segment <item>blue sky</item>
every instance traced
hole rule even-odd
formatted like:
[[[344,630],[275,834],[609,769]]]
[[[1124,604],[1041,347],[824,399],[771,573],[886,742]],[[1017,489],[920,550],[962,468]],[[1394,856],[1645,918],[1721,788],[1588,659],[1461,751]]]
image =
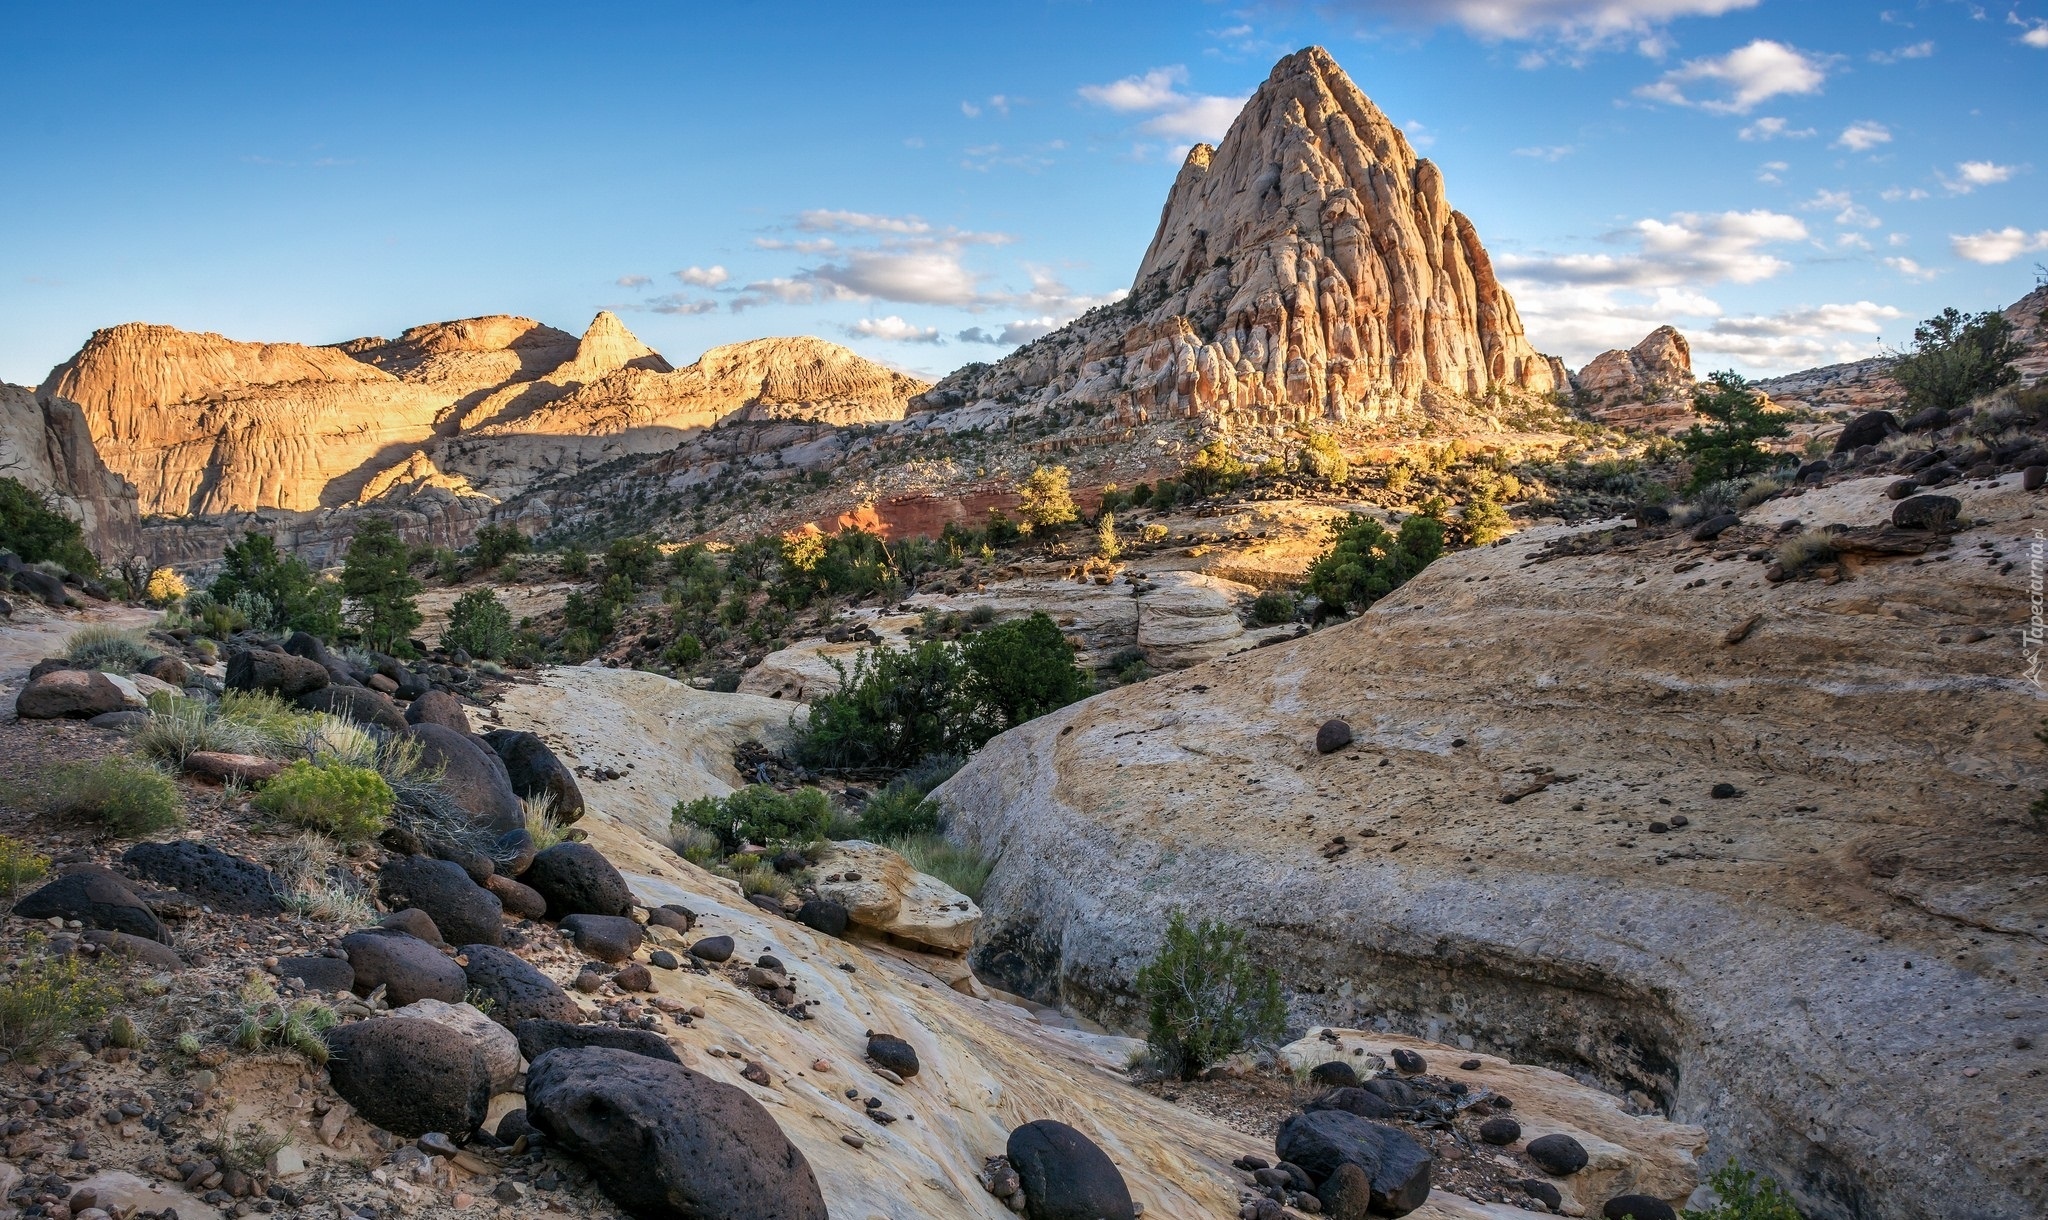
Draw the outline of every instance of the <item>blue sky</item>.
[[[1017,0],[1011,4],[721,5],[9,5],[0,22],[9,61],[0,149],[13,172],[0,196],[0,379],[34,384],[99,326],[140,319],[249,339],[332,342],[475,313],[519,313],[574,331],[607,306],[679,364],[715,344],[770,334],[815,333],[927,375],[1003,351],[1127,287],[1185,147],[1217,136],[1281,54],[1319,42],[1444,171],[1451,202],[1469,215],[1516,292],[1534,342],[1576,364],[1668,320],[1693,337],[1697,365],[1766,373],[1874,353],[1938,307],[1995,308],[2025,293],[2048,254],[2048,0],[1863,4],[1802,0],[1347,0],[1265,4]]]

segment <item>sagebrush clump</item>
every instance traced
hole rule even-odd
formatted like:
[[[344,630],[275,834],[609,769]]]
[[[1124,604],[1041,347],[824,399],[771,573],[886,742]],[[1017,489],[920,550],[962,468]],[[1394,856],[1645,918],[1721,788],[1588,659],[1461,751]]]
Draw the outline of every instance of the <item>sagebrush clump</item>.
[[[11,789],[9,795],[23,807],[48,816],[77,818],[94,822],[114,837],[133,838],[179,825],[183,822],[182,804],[175,780],[146,760],[118,755],[99,760],[59,764]]]
[[[0,987],[0,1047],[16,1058],[35,1059],[64,1038],[78,1034],[106,1013],[116,996],[116,989],[101,973],[93,958],[51,953],[41,933],[29,933],[10,976]]]
[[[374,770],[340,763],[315,764],[301,759],[270,780],[256,798],[257,806],[290,825],[317,830],[347,842],[373,838],[385,828],[395,800],[391,786]]]
[[[157,655],[157,651],[149,646],[141,633],[102,626],[88,626],[73,634],[67,645],[65,657],[78,665],[115,674],[132,674]]]
[[[24,886],[39,880],[47,874],[50,861],[48,857],[38,854],[27,845],[9,836],[0,835],[0,893],[11,901]]]

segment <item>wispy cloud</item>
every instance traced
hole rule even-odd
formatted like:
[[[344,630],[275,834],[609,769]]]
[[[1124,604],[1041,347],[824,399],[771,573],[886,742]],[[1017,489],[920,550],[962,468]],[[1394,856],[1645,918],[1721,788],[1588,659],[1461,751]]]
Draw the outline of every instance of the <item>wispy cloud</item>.
[[[644,275],[631,274],[618,277],[615,282],[618,286],[631,289],[641,289],[653,283],[651,277]]]
[[[1716,16],[1756,6],[1759,0],[1341,0],[1332,7],[1415,28],[1452,23],[1488,41],[1550,39],[1580,48],[1633,43],[1637,52],[1654,57],[1669,45],[1660,34],[1662,27],[1679,18]]]
[[[861,318],[844,328],[848,336],[892,342],[935,344],[943,342],[938,327],[919,327],[896,315],[890,315],[879,318]]]
[[[1536,159],[1554,163],[1573,153],[1577,149],[1572,145],[1552,145],[1550,146],[1532,146],[1512,150],[1513,155]]]
[[[1870,53],[1868,57],[1870,62],[1881,65],[1890,65],[1903,61],[1921,59],[1930,57],[1935,53],[1936,45],[1931,41],[1922,41],[1909,45],[1900,47],[1888,52],[1880,51]]]
[[[1791,128],[1786,118],[1773,116],[1762,116],[1738,130],[1738,138],[1745,141],[1765,142],[1777,139],[1799,139],[1810,138],[1818,133],[1812,128]]]
[[[1942,176],[1942,182],[1948,193],[1954,195],[1963,195],[1971,193],[1980,187],[1994,185],[2006,182],[2014,175],[2018,167],[1987,161],[1967,161],[1956,164],[1954,177]]]
[[[1911,258],[1902,256],[1893,256],[1882,259],[1883,265],[1897,272],[1908,279],[1923,282],[1930,281],[1937,276],[1938,272],[1923,267]]]

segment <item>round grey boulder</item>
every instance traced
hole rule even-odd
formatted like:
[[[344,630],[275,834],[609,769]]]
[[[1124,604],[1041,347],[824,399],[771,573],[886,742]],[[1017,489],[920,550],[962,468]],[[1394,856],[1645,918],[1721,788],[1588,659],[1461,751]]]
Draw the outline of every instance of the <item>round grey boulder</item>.
[[[449,1025],[414,1017],[386,1016],[338,1026],[326,1035],[330,1053],[328,1069],[333,1088],[369,1122],[409,1139],[438,1131],[465,1138],[484,1121],[490,1096],[491,1075],[484,1050],[475,1040]]]
[[[1021,1125],[1011,1132],[1005,1151],[1022,1184],[1027,1220],[1134,1220],[1136,1210],[1122,1175],[1108,1155],[1078,1130],[1056,1120],[1038,1120]]]

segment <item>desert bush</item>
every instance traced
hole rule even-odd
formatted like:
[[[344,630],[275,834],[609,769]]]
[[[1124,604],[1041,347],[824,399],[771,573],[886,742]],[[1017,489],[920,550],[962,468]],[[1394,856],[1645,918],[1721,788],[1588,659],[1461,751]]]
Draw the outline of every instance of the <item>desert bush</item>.
[[[6,835],[0,835],[0,890],[10,902],[23,886],[39,880],[47,874],[50,859],[33,851],[27,844]]]
[[[69,953],[51,953],[43,935],[33,932],[26,937],[20,953],[13,959],[11,976],[0,987],[0,1047],[17,1059],[33,1060],[66,1037],[76,1035],[103,1016],[116,997],[116,990],[91,960]]]
[[[743,894],[748,896],[765,895],[780,899],[795,891],[795,882],[771,867],[762,866],[757,860],[756,867],[738,871],[736,877]]]
[[[1233,455],[1225,441],[1217,440],[1199,450],[1182,473],[1180,481],[1194,499],[1229,492],[1251,474],[1248,466]],[[1167,483],[1163,481],[1154,493],[1155,505]]]
[[[694,826],[712,834],[727,854],[749,845],[772,848],[818,840],[830,815],[830,801],[822,790],[807,787],[785,794],[766,784],[754,784],[724,797],[705,797],[675,805],[671,822]]]
[[[1069,470],[1064,466],[1039,466],[1019,484],[1017,490],[1019,498],[1018,511],[1031,526],[1034,533],[1043,534],[1052,533],[1076,520],[1077,514],[1071,495]]]
[[[1158,523],[1148,523],[1141,529],[1141,537],[1144,542],[1150,544],[1156,544],[1163,541],[1168,537],[1170,530],[1166,525]]]
[[[1333,485],[1341,485],[1349,479],[1348,462],[1334,438],[1324,433],[1311,431],[1297,457],[1298,468],[1305,476]]]
[[[2002,313],[1965,314],[1951,307],[1920,324],[1914,331],[1914,351],[1896,356],[1888,372],[1906,391],[1909,403],[1916,410],[1938,407],[1951,411],[1969,404],[1974,398],[2017,381],[2020,374],[2014,363],[2026,350],[2016,338],[2014,325]]]
[[[1306,574],[1306,588],[1327,606],[1363,610],[1414,576],[1442,553],[1444,530],[1441,521],[1429,514],[1417,514],[1404,520],[1397,533],[1390,533],[1377,521],[1363,515],[1333,526],[1333,547],[1313,561]]]
[[[391,786],[373,769],[336,763],[317,764],[301,759],[269,781],[255,799],[258,806],[285,823],[326,833],[345,841],[367,840],[382,832],[396,802]]]
[[[270,756],[278,755],[282,741],[258,728],[222,715],[220,708],[205,701],[156,692],[148,696],[152,717],[131,739],[139,752],[161,763],[182,768],[189,755],[202,751]]]
[[[879,842],[911,835],[935,832],[940,826],[939,806],[929,799],[925,792],[899,778],[883,788],[862,807],[858,823],[860,837]]]
[[[910,866],[943,882],[970,899],[979,902],[994,863],[970,848],[955,844],[935,833],[925,833],[893,839],[883,844],[902,855]]]
[[[967,613],[967,622],[974,627],[986,627],[996,622],[997,612],[994,606],[986,603],[974,605]]]
[[[1687,1208],[1682,1213],[1684,1220],[1802,1220],[1801,1214],[1775,1180],[1759,1173],[1743,1170],[1732,1157],[1725,1165],[1711,1175],[1709,1185],[1718,1200],[1714,1206],[1703,1210]]]
[[[1147,1042],[1162,1069],[1182,1079],[1194,1079],[1206,1068],[1262,1039],[1276,1039],[1283,1034],[1286,1013],[1276,975],[1251,965],[1244,950],[1242,930],[1209,919],[1191,927],[1179,911],[1172,913],[1161,950],[1137,975],[1137,991],[1147,1010]]]
[[[1051,618],[1041,611],[1024,618],[992,626],[973,635],[962,648],[969,694],[979,701],[998,729],[1012,727],[1082,699],[1090,693],[1087,676],[1074,664],[1075,650]]]
[[[273,744],[261,752],[274,754],[278,750],[298,746],[307,733],[334,718],[297,708],[273,693],[231,690],[223,693],[216,707],[218,717],[223,721],[244,726],[261,734]]]
[[[1120,556],[1122,547],[1115,530],[1115,521],[1113,512],[1105,511],[1100,516],[1097,526],[1096,556],[1111,562]]]
[[[170,776],[146,760],[116,754],[102,760],[62,763],[16,785],[8,795],[20,807],[49,816],[78,818],[96,823],[106,832],[117,837],[134,838],[183,823],[182,805],[176,783]]]
[[[251,531],[224,552],[222,570],[209,587],[207,606],[219,608],[210,614],[195,611],[213,635],[223,638],[234,630],[233,616],[240,615],[243,625],[263,631],[302,630],[329,639],[339,634],[341,623],[341,590],[335,583],[318,579],[310,566],[295,556],[279,554],[272,538]]]
[[[81,525],[56,508],[45,495],[10,477],[0,477],[0,550],[10,551],[27,563],[54,562],[68,569],[92,574],[98,571],[97,561],[83,543]]]
[[[1510,517],[1489,488],[1482,488],[1474,493],[1467,501],[1461,521],[1461,530],[1468,545],[1476,547],[1488,545],[1509,533]]]
[[[1763,502],[1790,485],[1788,480],[1765,474],[1749,481],[1735,497],[1735,508],[1745,510]]]
[[[143,588],[144,600],[156,607],[167,607],[182,601],[190,591],[187,582],[178,572],[168,567],[158,567],[150,573]]]
[[[694,664],[702,657],[704,650],[701,640],[694,634],[684,633],[679,635],[664,649],[663,656],[664,661],[674,667],[683,668]]]
[[[905,767],[930,754],[965,751],[986,741],[974,699],[964,690],[966,667],[958,646],[929,639],[908,651],[877,648],[861,651],[850,668],[834,662],[841,675],[840,690],[813,700],[795,750],[804,765],[832,768]]]
[[[474,658],[501,658],[511,649],[514,632],[512,618],[504,604],[491,589],[480,587],[463,593],[451,607],[449,619],[440,639],[440,648],[452,652],[460,647]]]
[[[1295,620],[1298,608],[1294,596],[1282,590],[1266,590],[1258,595],[1252,605],[1252,616],[1255,623],[1268,626],[1286,623]]]
[[[371,922],[377,914],[367,892],[344,867],[332,840],[310,830],[293,837],[272,855],[270,866],[287,909],[299,915],[321,921],[359,925]]]
[[[525,535],[514,526],[487,524],[479,528],[473,544],[473,551],[477,566],[482,569],[497,568],[512,556],[530,549]]]
[[[685,822],[674,822],[671,827],[671,845],[678,855],[701,868],[715,869],[724,856],[718,836],[694,824]]]
[[[1810,565],[1832,559],[1836,553],[1834,535],[1824,529],[1809,529],[1778,545],[1773,555],[1776,561],[1787,573],[1795,573]]]
[[[79,665],[116,674],[132,674],[159,653],[147,644],[141,632],[96,625],[83,628],[71,636],[66,648],[66,658]]]

